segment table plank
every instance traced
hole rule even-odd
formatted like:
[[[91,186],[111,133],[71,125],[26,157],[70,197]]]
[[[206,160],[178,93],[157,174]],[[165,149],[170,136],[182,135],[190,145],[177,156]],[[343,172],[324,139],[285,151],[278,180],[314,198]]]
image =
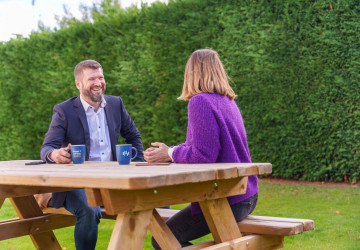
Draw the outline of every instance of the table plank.
[[[247,177],[240,177],[227,180],[220,180],[204,182],[191,183],[166,187],[159,187],[155,189],[127,190],[101,189],[102,200],[107,214],[114,214],[129,211],[138,211],[151,208],[197,201],[202,200],[214,199],[231,196],[245,193],[247,185]]]
[[[141,189],[175,185],[187,183],[192,183],[220,179],[234,178],[238,176],[247,176],[259,173],[271,173],[271,163],[224,163],[202,164],[172,164],[165,166],[150,166],[120,165],[115,162],[88,162],[76,165],[70,164],[49,164],[24,166],[25,161],[10,161],[8,162],[0,162],[0,184],[15,185],[23,184],[25,186],[45,186],[75,188],[97,188],[120,189]]]

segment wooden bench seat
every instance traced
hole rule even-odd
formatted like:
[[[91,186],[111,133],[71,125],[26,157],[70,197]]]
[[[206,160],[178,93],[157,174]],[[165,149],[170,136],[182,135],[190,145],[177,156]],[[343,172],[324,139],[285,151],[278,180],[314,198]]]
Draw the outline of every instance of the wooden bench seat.
[[[314,223],[312,220],[304,219],[287,218],[279,217],[257,216],[247,216],[244,220],[238,223],[239,228],[241,233],[246,235],[251,234],[273,235],[280,236],[288,236],[297,234],[314,229]],[[157,208],[158,212],[163,219],[166,220],[178,212],[180,210],[169,209],[165,209]],[[73,215],[63,208],[58,209],[52,208],[46,208],[42,210],[45,213],[57,214],[68,215]],[[109,215],[105,213],[105,209],[102,207],[102,214],[103,218],[108,219],[116,219],[116,215]]]
[[[63,207],[58,209],[52,207],[49,207],[42,209],[43,213],[60,214],[65,215],[69,215],[74,216],[71,213],[64,208]],[[105,209],[103,208],[101,208],[102,218],[107,219],[111,219],[115,220],[116,219],[116,215],[110,215],[106,214]]]

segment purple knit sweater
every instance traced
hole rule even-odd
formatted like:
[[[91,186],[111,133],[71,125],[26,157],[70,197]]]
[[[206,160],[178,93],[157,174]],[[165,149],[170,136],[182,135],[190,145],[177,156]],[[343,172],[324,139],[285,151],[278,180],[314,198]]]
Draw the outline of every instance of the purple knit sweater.
[[[194,96],[190,99],[188,106],[188,124],[186,142],[177,146],[174,151],[172,156],[175,163],[250,163],[251,159],[248,147],[245,128],[241,114],[235,102],[227,97],[214,93],[202,93]],[[228,197],[229,204],[234,204],[244,200],[254,195],[258,192],[258,180],[257,176],[250,176],[248,179],[247,190],[246,194]],[[191,204],[193,214],[202,213],[198,203]]]

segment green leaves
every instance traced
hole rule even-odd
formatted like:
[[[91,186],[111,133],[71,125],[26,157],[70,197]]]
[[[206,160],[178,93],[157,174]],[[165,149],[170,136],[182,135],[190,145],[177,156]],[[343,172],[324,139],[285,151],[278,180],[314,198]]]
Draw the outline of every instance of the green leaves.
[[[0,104],[3,109],[0,113],[0,142],[9,146],[0,148],[0,160],[38,158],[40,147],[51,118],[53,105],[78,94],[73,77],[73,69],[80,60],[95,59],[102,63],[107,84],[107,94],[122,96],[127,109],[141,132],[145,149],[154,141],[162,141],[170,145],[175,145],[185,140],[187,120],[187,103],[176,99],[181,92],[186,61],[194,50],[207,47],[217,50],[231,80],[231,84],[238,96],[236,100],[244,117],[250,149],[253,161],[273,163],[273,176],[293,179],[349,181],[360,179],[360,132],[359,107],[360,51],[358,43],[360,39],[360,8],[357,1],[338,0],[331,2],[331,9],[328,1],[302,1],[298,0],[278,1],[259,0],[253,1],[177,0],[166,4],[156,3],[149,7],[122,9],[113,1],[103,1],[101,9],[93,13],[93,22],[70,22],[68,27],[64,27],[54,32],[45,31],[31,34],[30,39],[15,39],[0,45]]]

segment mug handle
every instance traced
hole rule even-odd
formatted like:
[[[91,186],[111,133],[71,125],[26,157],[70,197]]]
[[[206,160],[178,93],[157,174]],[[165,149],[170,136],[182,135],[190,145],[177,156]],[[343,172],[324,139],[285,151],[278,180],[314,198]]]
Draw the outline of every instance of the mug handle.
[[[135,156],[132,157],[131,160],[134,160],[136,157],[138,153],[137,149],[134,147],[131,148],[134,149],[135,149],[136,153],[135,152]]]

